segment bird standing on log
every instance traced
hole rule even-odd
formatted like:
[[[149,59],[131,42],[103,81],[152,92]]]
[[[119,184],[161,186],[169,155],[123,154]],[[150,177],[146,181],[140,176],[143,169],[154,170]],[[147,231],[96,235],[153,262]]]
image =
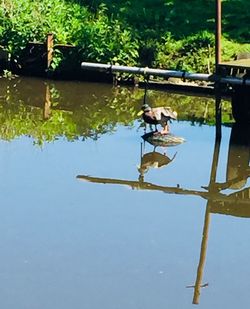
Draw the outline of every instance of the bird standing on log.
[[[173,111],[170,107],[158,107],[152,108],[147,104],[143,104],[141,110],[138,114],[138,116],[141,115],[146,124],[155,125],[156,130],[156,134],[160,134],[164,135],[170,133],[168,121],[172,119],[176,120],[177,118],[177,112]],[[159,132],[157,130],[157,125],[160,124],[163,128],[164,129]]]

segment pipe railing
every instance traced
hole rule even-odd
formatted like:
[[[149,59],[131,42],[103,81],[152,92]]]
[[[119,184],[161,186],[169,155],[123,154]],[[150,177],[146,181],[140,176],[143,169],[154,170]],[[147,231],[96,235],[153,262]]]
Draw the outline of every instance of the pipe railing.
[[[170,70],[160,69],[156,69],[145,67],[134,67],[118,65],[104,64],[100,63],[82,62],[80,67],[84,70],[88,70],[101,72],[120,73],[128,73],[138,75],[150,76],[155,76],[168,78],[172,77],[173,78],[179,78],[185,80],[191,80],[206,81],[211,82],[228,84],[237,85],[250,85],[250,79],[239,78],[230,76],[224,77],[219,76],[214,74],[192,73],[184,71]]]

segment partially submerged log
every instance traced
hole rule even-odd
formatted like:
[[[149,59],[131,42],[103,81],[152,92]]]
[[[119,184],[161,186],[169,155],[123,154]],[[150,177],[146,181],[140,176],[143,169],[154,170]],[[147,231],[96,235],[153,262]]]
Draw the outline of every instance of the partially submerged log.
[[[166,134],[161,134],[158,132],[151,132],[143,135],[142,138],[149,143],[156,147],[157,146],[165,147],[170,146],[175,146],[183,143],[186,140],[182,137],[179,137],[174,135],[170,133]]]

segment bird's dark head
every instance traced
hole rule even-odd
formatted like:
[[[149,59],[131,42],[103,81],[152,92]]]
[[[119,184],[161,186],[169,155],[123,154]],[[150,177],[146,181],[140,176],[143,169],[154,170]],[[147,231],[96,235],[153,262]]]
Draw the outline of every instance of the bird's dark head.
[[[137,116],[141,116],[143,113],[151,111],[151,107],[147,104],[146,103],[142,105],[141,109],[137,114]]]
[[[145,104],[147,103],[143,104],[141,109],[143,112],[147,112],[151,111],[152,108],[147,104]]]

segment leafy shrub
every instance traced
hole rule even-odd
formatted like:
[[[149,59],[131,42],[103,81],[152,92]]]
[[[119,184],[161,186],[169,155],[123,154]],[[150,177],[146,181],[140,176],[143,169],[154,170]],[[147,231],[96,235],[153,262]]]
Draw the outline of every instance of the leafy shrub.
[[[73,41],[82,48],[82,56],[87,61],[104,62],[134,65],[137,63],[138,53],[138,45],[137,41],[132,39],[131,29],[122,27],[121,23],[116,19],[109,19],[106,13],[106,6],[100,4],[99,10],[96,15],[89,19],[87,23],[83,23],[80,31],[75,34]]]
[[[182,40],[175,41],[168,33],[164,39],[164,43],[159,45],[159,51],[157,57],[156,64],[162,67],[162,63],[167,68],[190,71],[202,72],[206,72],[210,73],[213,64],[214,54],[214,36],[205,31],[186,38]]]
[[[24,0],[6,0],[0,9],[0,41],[3,46],[6,46],[11,54],[17,56],[29,41],[44,41],[46,34],[50,32],[54,33],[55,37],[55,43],[68,44],[74,44],[82,48],[82,55],[85,60],[93,61],[114,62],[118,62],[122,64],[135,64],[138,56],[138,46],[137,41],[132,39],[130,28],[125,29],[117,19],[109,19],[106,13],[106,7],[102,4],[95,15],[91,14],[86,7],[59,0],[44,0],[40,1]]]

